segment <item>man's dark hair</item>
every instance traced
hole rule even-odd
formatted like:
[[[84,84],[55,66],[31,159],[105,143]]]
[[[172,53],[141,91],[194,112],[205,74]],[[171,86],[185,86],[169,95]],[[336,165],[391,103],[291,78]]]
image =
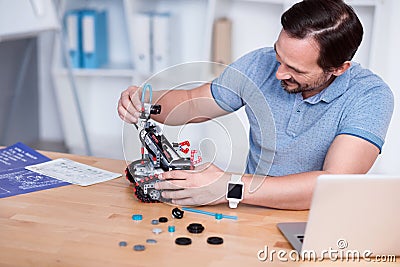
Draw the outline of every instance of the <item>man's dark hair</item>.
[[[346,4],[341,0],[305,0],[294,5],[283,14],[281,18],[281,23],[285,31],[290,37],[301,39],[312,36],[319,46],[320,52],[319,58],[317,63],[325,71],[341,66],[344,62],[352,59],[358,48],[362,40],[363,34],[363,28],[359,20],[352,7]]]

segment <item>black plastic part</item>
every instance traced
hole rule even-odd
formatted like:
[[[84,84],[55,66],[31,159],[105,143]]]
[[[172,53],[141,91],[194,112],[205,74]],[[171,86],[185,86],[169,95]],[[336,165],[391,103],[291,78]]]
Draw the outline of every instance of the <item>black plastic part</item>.
[[[214,236],[210,237],[209,238],[208,236],[207,241],[208,244],[217,245],[223,244],[223,238]]]
[[[177,219],[182,219],[184,214],[184,211],[178,208],[174,208],[172,211],[172,216]]]
[[[135,184],[135,181],[133,177],[130,172],[129,167],[127,167],[125,171],[126,177],[128,181],[134,184]]]
[[[151,126],[141,131],[145,131],[145,135],[139,135],[141,141],[150,155],[154,157],[160,156],[160,167],[163,171],[176,170],[190,170],[194,169],[194,166],[190,160],[190,158],[181,158],[174,148],[173,146],[163,134],[160,134],[155,126]],[[174,156],[170,154],[173,152]]]
[[[168,222],[168,218],[164,217],[161,217],[157,220],[161,223],[165,223]]]
[[[172,157],[168,150],[175,151],[171,144],[169,142],[164,135],[159,135],[156,131],[155,127],[150,127],[145,131],[146,133],[143,139],[140,135],[141,142],[145,147],[149,154],[153,157],[157,157],[157,153],[161,154],[160,162],[160,166],[163,171],[168,171],[172,168],[170,167],[172,159]],[[189,166],[192,163],[188,162]]]
[[[192,242],[193,241],[189,238],[185,237],[179,237],[175,239],[175,244],[180,245],[190,245]]]
[[[150,203],[157,202],[159,201],[154,201],[150,198],[148,194],[144,194],[142,187],[139,185],[135,185],[135,194],[137,198],[141,201],[145,203]]]
[[[171,169],[174,170],[192,170],[193,168],[193,166],[190,160],[190,158],[181,158],[179,159],[178,159],[171,161],[170,166]]]
[[[160,114],[161,112],[161,105],[155,104],[153,105],[151,105],[150,110],[150,114]]]
[[[190,233],[197,234],[202,233],[204,229],[205,229],[203,225],[199,223],[191,223],[188,227],[187,225],[187,229]]]
[[[129,181],[133,184],[134,188],[134,193],[137,198],[142,202],[147,203],[157,203],[163,201],[167,201],[164,199],[157,200],[150,198],[152,197],[148,194],[144,194],[143,187],[145,184],[150,183],[154,183],[158,180],[157,179],[148,177],[139,182],[136,182],[133,177],[131,173],[131,169],[135,162],[133,162],[127,167],[125,171],[127,180]]]

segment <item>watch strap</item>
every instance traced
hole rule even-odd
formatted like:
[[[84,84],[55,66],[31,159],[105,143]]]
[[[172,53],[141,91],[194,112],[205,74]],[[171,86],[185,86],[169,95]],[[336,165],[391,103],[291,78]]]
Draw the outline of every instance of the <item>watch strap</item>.
[[[237,207],[239,203],[239,201],[229,201],[229,208],[237,208]]]

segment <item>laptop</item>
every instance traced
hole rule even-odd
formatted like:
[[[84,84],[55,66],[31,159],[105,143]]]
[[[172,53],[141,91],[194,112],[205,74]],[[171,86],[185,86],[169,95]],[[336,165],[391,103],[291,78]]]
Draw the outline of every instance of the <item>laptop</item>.
[[[364,252],[365,256],[388,255],[400,255],[400,176],[366,175],[322,175],[318,177],[307,222],[301,222],[277,223],[279,229],[295,250],[299,253],[303,253],[311,251],[315,252],[317,256],[329,257],[326,251],[334,250],[344,254],[354,254],[358,251],[362,257]]]

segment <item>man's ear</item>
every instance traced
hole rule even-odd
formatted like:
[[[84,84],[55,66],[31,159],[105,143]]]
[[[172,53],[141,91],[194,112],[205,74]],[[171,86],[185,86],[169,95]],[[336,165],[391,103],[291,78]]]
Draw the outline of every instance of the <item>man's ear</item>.
[[[334,69],[332,74],[336,76],[340,76],[341,75],[350,68],[351,64],[351,62],[349,61],[345,61],[342,65],[337,68]]]

